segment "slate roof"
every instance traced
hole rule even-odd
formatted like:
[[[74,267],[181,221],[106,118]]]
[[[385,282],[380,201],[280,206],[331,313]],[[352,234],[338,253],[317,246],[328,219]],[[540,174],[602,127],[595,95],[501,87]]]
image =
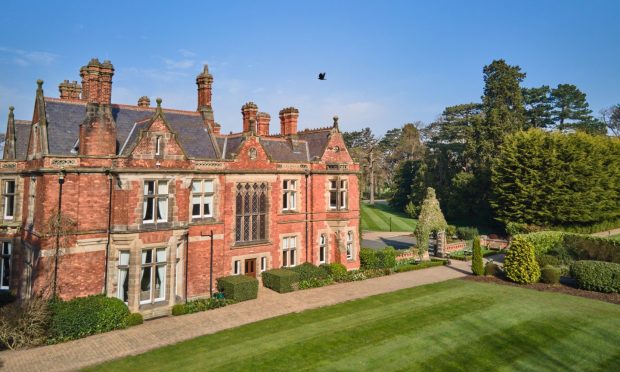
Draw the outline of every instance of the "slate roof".
[[[292,140],[285,139],[265,138],[261,140],[261,144],[270,158],[275,161],[285,161],[308,162],[309,160],[308,148],[305,141]]]
[[[15,141],[16,159],[26,159],[27,155],[31,126],[31,121],[19,120],[15,120]]]
[[[307,142],[308,146],[309,154],[310,161],[314,160],[314,157],[322,157],[329,140],[329,136],[331,132],[328,128],[323,130],[311,131],[306,131],[298,132],[298,138]]]

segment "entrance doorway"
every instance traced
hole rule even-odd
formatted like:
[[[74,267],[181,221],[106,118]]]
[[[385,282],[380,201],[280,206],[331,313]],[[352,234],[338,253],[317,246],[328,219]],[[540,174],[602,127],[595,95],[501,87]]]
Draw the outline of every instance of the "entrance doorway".
[[[249,276],[256,277],[256,259],[246,259],[245,262],[245,269],[244,271],[245,275]]]

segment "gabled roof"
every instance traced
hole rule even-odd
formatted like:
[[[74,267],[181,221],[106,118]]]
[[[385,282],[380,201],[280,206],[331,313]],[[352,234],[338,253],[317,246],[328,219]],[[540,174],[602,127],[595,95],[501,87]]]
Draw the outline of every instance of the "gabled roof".
[[[321,158],[329,141],[329,137],[331,133],[331,129],[325,129],[309,131],[302,131],[297,134],[298,138],[307,142],[308,146],[309,155],[311,162],[316,157]]]
[[[308,148],[305,141],[294,140],[290,139],[279,139],[266,137],[261,139],[261,144],[272,161],[289,161],[308,162],[309,160]]]
[[[15,145],[16,159],[26,159],[27,155],[28,147],[28,143],[30,135],[31,127],[31,121],[23,120],[15,120]]]

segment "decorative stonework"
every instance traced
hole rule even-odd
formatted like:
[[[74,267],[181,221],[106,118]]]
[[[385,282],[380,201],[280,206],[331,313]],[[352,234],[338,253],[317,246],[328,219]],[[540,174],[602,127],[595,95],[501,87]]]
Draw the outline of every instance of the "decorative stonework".
[[[327,170],[346,170],[348,169],[348,165],[346,164],[327,164]]]
[[[17,165],[15,162],[3,162],[2,164],[1,162],[0,168],[5,169],[15,169]]]
[[[255,160],[257,157],[257,152],[256,148],[253,147],[248,150],[248,155],[251,160]]]
[[[197,168],[204,169],[204,168],[213,169],[223,169],[224,167],[224,163],[219,162],[205,161],[198,161],[194,162],[194,164]]]
[[[78,160],[76,159],[55,159],[51,160],[51,165],[57,167],[76,166],[78,166]]]
[[[279,163],[281,164],[277,164],[277,168],[280,169],[304,169],[304,170],[308,168],[307,164],[291,163]]]

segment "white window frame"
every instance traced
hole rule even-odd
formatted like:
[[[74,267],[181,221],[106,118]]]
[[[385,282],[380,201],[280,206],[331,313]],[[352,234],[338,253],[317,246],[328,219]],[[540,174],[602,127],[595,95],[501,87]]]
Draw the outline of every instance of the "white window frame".
[[[130,251],[126,250],[121,250],[118,255],[117,266],[117,298],[118,298],[127,304],[130,292],[129,287],[127,293],[127,300],[124,299],[123,292],[124,283],[123,282],[121,273],[126,272],[125,280],[129,281],[129,268],[131,256]],[[123,264],[123,257],[127,257],[127,262]]]
[[[354,259],[353,248],[353,231],[349,231],[347,234],[346,251],[347,260],[352,260]]]
[[[0,257],[0,290],[10,290],[11,270],[11,260],[13,243],[9,241],[3,241],[1,246]],[[6,274],[5,271],[5,265],[8,266],[8,282],[4,283],[3,284],[3,280]]]
[[[282,267],[293,267],[297,265],[297,236],[288,236],[282,238]]]
[[[348,206],[348,180],[339,178],[329,179],[329,183],[328,204],[330,210],[346,210]],[[335,204],[332,204],[332,194],[335,194]]]
[[[242,274],[241,269],[241,260],[234,260],[233,263],[233,275],[240,275]]]
[[[327,244],[328,240],[327,239],[327,234],[322,233],[324,234],[320,234],[319,239],[319,256],[318,258],[319,264],[326,264],[328,260],[327,257],[327,251],[328,253]],[[321,255],[323,255],[323,260],[321,260]]]
[[[168,222],[168,210],[169,188],[169,184],[168,180],[145,180],[143,187],[143,223],[151,223]],[[150,219],[146,219],[146,215],[147,207],[150,202],[152,210],[152,215]],[[148,183],[153,183],[153,194],[149,193]],[[164,204],[163,208],[160,208],[160,201]],[[161,193],[160,187],[164,188]],[[159,215],[163,216],[160,218],[156,217]]]
[[[260,258],[260,271],[261,273],[266,271],[267,269],[267,257],[264,256]]]
[[[297,211],[297,180],[291,179],[287,179],[282,182],[283,197],[282,200],[283,201],[282,208],[283,211]]]
[[[161,247],[159,248],[153,248],[143,249],[141,253],[140,290],[140,305],[165,301],[166,295],[167,256],[167,249]],[[142,300],[142,284],[143,270],[148,267],[150,268],[150,276],[149,281],[150,285],[149,292],[149,298]],[[163,293],[163,297],[156,297],[160,294],[156,292],[156,280],[157,276],[155,274],[159,268],[163,268],[163,276],[159,279],[161,280],[160,287],[164,289],[158,292]],[[142,254],[147,251],[151,251],[151,262],[146,263],[142,263]],[[158,255],[160,251],[164,251],[164,258],[160,262]]]
[[[211,218],[214,216],[214,198],[215,184],[213,179],[193,179],[191,185],[191,206],[190,211],[192,219]],[[197,203],[194,203],[194,198],[198,198],[199,214],[194,214],[194,207]],[[205,213],[205,205],[209,205],[209,213]],[[200,185],[196,189],[195,185]]]
[[[3,192],[4,210],[3,215],[4,219],[8,220],[12,220],[15,215],[15,205],[16,187],[17,185],[15,180],[4,180],[3,188]],[[9,183],[13,185],[13,190],[10,194],[8,190]],[[12,208],[11,209],[10,214],[6,213],[10,211],[8,211],[9,200],[11,200],[10,204]]]

